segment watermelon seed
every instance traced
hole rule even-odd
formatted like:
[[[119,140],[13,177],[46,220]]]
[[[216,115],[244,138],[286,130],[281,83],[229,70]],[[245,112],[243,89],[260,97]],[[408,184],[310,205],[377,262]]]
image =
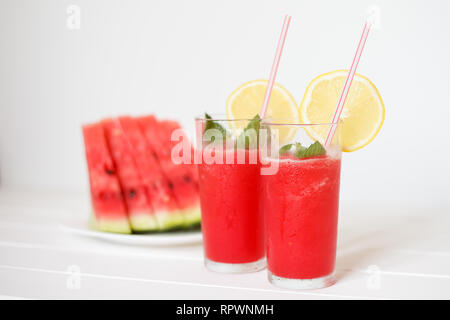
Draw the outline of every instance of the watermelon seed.
[[[109,175],[111,175],[115,174],[114,168],[112,164],[111,164],[108,163],[104,165],[104,168],[105,172]]]
[[[168,185],[170,189],[174,189],[172,188],[174,187],[172,182],[169,182]]]
[[[130,189],[129,192],[129,196],[130,198],[134,198],[136,195],[136,191],[134,189]]]
[[[191,179],[187,174],[186,176],[185,174],[184,179],[186,182],[190,182],[191,180]]]
[[[102,191],[102,192],[99,193],[99,198],[103,201],[105,201],[109,199],[110,198],[107,192]]]

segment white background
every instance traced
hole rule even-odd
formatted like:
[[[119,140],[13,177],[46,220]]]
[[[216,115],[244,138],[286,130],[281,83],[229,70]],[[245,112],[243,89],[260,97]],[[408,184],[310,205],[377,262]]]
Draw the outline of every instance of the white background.
[[[34,298],[107,298],[200,299],[399,298],[450,298],[450,200],[448,186],[450,179],[450,108],[448,95],[450,91],[450,1],[350,0],[298,1],[210,1],[14,0],[0,0],[0,298],[7,296]],[[299,103],[309,81],[319,74],[349,67],[361,32],[366,9],[377,4],[381,10],[381,29],[370,34],[358,71],[367,76],[377,85],[386,106],[386,120],[380,133],[370,145],[359,151],[344,155],[336,269],[338,281],[333,287],[314,291],[287,291],[271,286],[267,280],[266,271],[242,275],[218,275],[204,269],[201,244],[172,247],[137,247],[120,245],[72,235],[59,229],[58,225],[77,217],[85,223],[89,210],[88,186],[80,125],[113,115],[153,113],[161,117],[178,119],[192,134],[194,116],[204,112],[223,113],[228,94],[244,81],[268,77],[283,18],[287,12],[293,16],[277,80],[291,91]],[[67,8],[74,4],[81,9],[81,29],[67,29]],[[69,286],[73,265],[78,269],[81,285],[75,290]]]
[[[450,208],[448,185],[450,181],[449,159],[450,109],[448,94],[450,86],[449,1],[260,1],[114,1],[0,0],[0,167],[2,187],[20,189],[86,191],[87,181],[80,127],[82,123],[113,115],[154,113],[159,116],[178,119],[191,131],[194,116],[203,112],[223,112],[225,99],[232,90],[243,82],[268,76],[284,14],[288,13],[293,16],[277,80],[291,91],[299,103],[309,81],[321,73],[349,67],[361,32],[366,9],[374,3],[381,8],[381,29],[370,35],[358,72],[367,76],[377,85],[386,106],[386,120],[377,138],[364,149],[344,156],[342,178],[342,202],[344,206],[406,206],[427,216],[431,207]],[[81,29],[68,30],[66,9],[72,3],[81,8]]]

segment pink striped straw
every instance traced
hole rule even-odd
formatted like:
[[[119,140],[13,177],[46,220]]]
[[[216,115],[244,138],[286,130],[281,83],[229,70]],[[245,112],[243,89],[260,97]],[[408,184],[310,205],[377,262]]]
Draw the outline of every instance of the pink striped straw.
[[[334,136],[337,126],[339,120],[347,97],[350,88],[363,50],[372,24],[371,20],[366,20],[364,27],[357,49],[351,66],[347,76],[346,81],[344,86],[339,100],[336,107],[336,110],[333,117],[332,124],[326,138],[325,143],[326,146],[329,146]]]
[[[267,87],[266,90],[263,104],[260,111],[260,118],[264,118],[267,110],[270,99],[278,68],[285,41],[291,18],[292,16],[286,15],[284,19],[282,30],[279,38],[275,56],[272,66]]]

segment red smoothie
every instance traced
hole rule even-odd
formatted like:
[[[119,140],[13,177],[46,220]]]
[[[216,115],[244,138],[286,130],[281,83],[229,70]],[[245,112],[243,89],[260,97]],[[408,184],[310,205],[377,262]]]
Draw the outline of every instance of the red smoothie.
[[[265,254],[264,245],[264,237],[263,216],[259,209],[259,199],[260,163],[249,164],[249,154],[257,155],[257,150],[244,150],[247,161],[243,164],[236,164],[236,155],[234,155],[234,164],[206,164],[204,160],[198,167],[199,171],[200,196],[202,215],[202,228],[205,254],[207,259],[214,262],[233,264],[251,263],[263,259]]]
[[[274,276],[292,279],[312,279],[324,277],[333,273],[335,264],[336,250],[339,194],[340,174],[341,159],[328,156],[321,156],[307,159],[292,159],[286,158],[272,161],[279,161],[279,171],[274,175],[261,176],[262,198],[262,205],[266,221],[266,245],[268,269]]]

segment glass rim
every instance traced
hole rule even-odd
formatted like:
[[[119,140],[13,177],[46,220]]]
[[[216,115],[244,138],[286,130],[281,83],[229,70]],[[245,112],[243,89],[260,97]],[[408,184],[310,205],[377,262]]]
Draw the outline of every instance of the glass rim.
[[[227,114],[210,114],[211,118],[212,119],[207,119],[206,120],[205,115],[196,116],[194,120],[197,121],[205,121],[209,120],[216,121],[225,121],[229,122],[236,121],[249,121],[253,119],[254,118],[245,118],[227,119]],[[263,118],[261,121],[265,119],[267,118]]]
[[[270,119],[272,118],[266,118],[261,120],[261,124],[272,126],[295,126],[299,127],[318,126],[329,126],[338,125],[338,126],[342,125],[342,120],[338,121],[339,122],[310,123],[291,122],[287,122],[292,120],[289,119],[277,118]]]
[[[296,126],[300,127],[315,126],[326,126],[339,125],[343,124],[341,119],[339,122],[317,123],[310,123],[288,122],[293,120],[292,119],[282,118],[274,118],[266,117],[261,119],[261,124],[267,125],[278,126]],[[214,121],[233,122],[242,121],[250,121],[254,118],[244,118],[228,119],[226,114],[211,114],[211,119],[206,119],[204,115],[196,116],[194,120],[197,121],[205,121],[209,120]]]
[[[288,123],[270,122],[262,122],[261,124],[273,126],[296,126],[300,127],[317,126],[324,126],[341,125],[341,122],[333,123]]]

